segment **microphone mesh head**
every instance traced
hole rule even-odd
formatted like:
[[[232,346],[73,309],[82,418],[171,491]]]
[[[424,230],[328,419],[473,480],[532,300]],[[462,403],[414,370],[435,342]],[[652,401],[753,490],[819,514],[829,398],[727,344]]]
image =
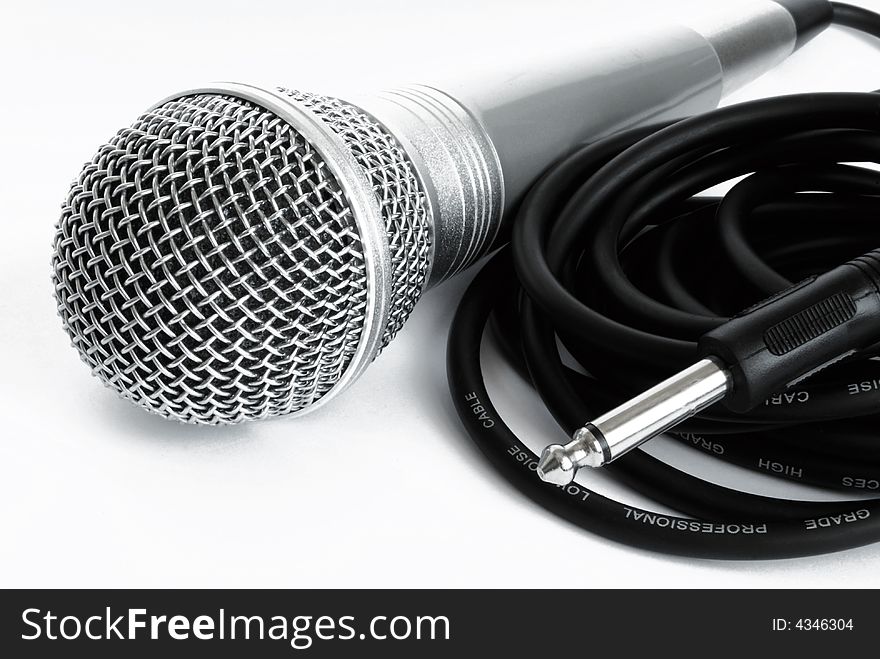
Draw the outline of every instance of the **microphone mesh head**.
[[[363,336],[369,303],[364,243],[350,202],[322,156],[294,126],[259,105],[237,97],[211,93],[196,93],[167,102],[146,113],[101,148],[71,187],[56,232],[52,267],[57,308],[72,342],[95,375],[126,398],[159,415],[193,423],[227,423],[304,411],[327,395],[350,368]],[[381,126],[355,108],[335,99],[283,90],[301,106],[307,106],[349,150],[371,184],[387,234],[392,272],[390,310],[380,345],[385,346],[398,331],[424,288],[432,248],[425,196],[414,168],[394,138]]]

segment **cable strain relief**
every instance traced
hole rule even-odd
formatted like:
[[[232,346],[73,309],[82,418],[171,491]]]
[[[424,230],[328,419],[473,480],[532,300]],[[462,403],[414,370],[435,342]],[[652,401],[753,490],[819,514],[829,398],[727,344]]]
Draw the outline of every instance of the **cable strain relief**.
[[[833,4],[827,0],[773,0],[778,4],[784,7],[791,15],[795,23],[797,34],[795,48],[799,48],[823,31],[831,24],[833,17]]]
[[[862,272],[862,274],[872,282],[878,294],[880,294],[880,249],[878,249],[856,258],[849,262],[849,265],[854,266]]]

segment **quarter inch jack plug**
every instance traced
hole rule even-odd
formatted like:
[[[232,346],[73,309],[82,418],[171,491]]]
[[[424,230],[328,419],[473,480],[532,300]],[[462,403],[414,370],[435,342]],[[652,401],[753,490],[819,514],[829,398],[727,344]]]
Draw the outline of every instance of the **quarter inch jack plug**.
[[[559,485],[570,484],[581,466],[601,467],[719,401],[734,412],[744,413],[759,405],[769,396],[795,384],[833,363],[880,341],[880,248],[819,276],[811,277],[748,309],[703,336],[698,343],[700,361],[575,431],[569,444],[546,446],[536,469],[541,480]]]

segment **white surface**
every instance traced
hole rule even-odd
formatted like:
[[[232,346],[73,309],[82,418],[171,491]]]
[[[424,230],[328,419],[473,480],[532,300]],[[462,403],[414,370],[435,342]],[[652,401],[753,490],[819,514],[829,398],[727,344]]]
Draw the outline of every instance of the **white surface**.
[[[267,80],[312,90],[423,79],[425,71],[455,62],[465,71],[495,49],[515,46],[519,39],[546,39],[554,48],[583,31],[629,20],[645,25],[682,4],[644,1],[515,3],[450,0],[433,3],[348,1],[272,2],[80,2],[6,3],[0,11],[0,60],[4,90],[0,111],[0,291],[0,408],[3,420],[0,471],[0,586],[90,586],[141,587],[548,586],[542,565],[566,557],[571,586],[880,586],[880,545],[824,557],[778,562],[739,564],[677,559],[630,549],[582,532],[525,500],[494,473],[460,429],[447,392],[444,357],[448,320],[469,275],[428,293],[394,343],[347,394],[313,416],[219,429],[180,426],[152,416],[119,399],[90,376],[62,333],[52,300],[48,266],[54,222],[69,182],[102,141],[153,102],[191,83],[217,79]],[[813,90],[866,90],[880,86],[880,46],[847,33],[832,30],[735,98]],[[499,407],[535,449],[560,436],[529,390],[491,356],[487,359]],[[653,450],[723,482],[775,494],[802,495],[804,490],[718,464],[668,443]],[[583,482],[639,503],[594,472]],[[856,0],[879,11],[880,1]]]

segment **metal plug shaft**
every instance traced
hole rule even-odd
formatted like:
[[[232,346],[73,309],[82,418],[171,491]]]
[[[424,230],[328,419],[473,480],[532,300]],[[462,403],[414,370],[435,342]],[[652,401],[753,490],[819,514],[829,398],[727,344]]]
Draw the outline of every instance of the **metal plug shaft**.
[[[573,435],[572,441],[564,445],[554,444],[544,448],[536,471],[543,481],[563,486],[573,481],[580,466],[600,467],[673,427],[723,398],[731,388],[732,381],[728,370],[717,361],[711,358],[702,360],[580,428]]]

